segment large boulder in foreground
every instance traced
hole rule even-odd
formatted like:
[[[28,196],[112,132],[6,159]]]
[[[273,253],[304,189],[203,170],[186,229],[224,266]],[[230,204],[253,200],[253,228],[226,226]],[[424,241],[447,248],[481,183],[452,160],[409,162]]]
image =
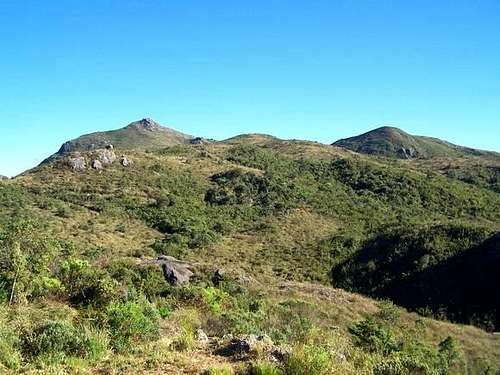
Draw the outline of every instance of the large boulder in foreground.
[[[175,286],[180,286],[184,285],[189,284],[190,278],[193,276],[192,267],[189,263],[181,261],[175,258],[170,256],[160,255],[155,259],[151,262],[160,266],[161,266],[165,279],[170,285]]]

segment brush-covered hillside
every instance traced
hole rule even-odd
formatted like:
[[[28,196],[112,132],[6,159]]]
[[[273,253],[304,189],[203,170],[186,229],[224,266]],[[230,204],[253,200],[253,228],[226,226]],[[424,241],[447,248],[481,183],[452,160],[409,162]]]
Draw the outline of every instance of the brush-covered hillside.
[[[219,142],[189,141],[189,137],[167,144],[145,144],[142,130],[122,143],[110,138],[91,147],[70,148],[17,178],[0,182],[0,367],[5,373],[256,374],[496,374],[500,369],[500,336],[491,333],[499,328],[497,295],[498,234],[500,227],[500,193],[479,181],[470,183],[446,174],[433,165],[355,154],[343,148],[304,141],[287,141],[259,134],[243,135]],[[453,287],[455,280],[466,292],[458,293]]]

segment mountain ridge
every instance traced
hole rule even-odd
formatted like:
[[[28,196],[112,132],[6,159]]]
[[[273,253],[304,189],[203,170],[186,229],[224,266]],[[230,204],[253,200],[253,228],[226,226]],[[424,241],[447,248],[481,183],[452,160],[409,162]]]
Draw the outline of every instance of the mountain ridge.
[[[391,126],[382,126],[359,135],[341,139],[334,141],[331,145],[363,154],[390,157],[400,159],[430,159],[435,157],[486,156],[500,157],[497,152],[456,145],[450,142],[433,137],[412,135],[399,128]],[[192,135],[164,126],[150,118],[142,118],[116,130],[100,131],[84,134],[74,139],[64,142],[57,152],[45,159],[43,163],[58,157],[74,152],[90,151],[103,148],[112,145],[118,149],[148,149],[152,150],[179,144],[199,144],[214,141]],[[286,141],[271,134],[255,133],[243,133],[231,137],[218,142],[231,144],[248,142],[256,144],[271,142]]]

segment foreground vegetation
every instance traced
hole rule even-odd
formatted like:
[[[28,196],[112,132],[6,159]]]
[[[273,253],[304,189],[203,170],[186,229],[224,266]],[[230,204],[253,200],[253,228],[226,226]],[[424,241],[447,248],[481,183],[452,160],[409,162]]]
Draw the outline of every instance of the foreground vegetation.
[[[493,295],[473,293],[479,288],[484,291],[496,281],[495,267],[481,269],[489,275],[476,282],[477,273],[458,265],[475,261],[500,228],[500,198],[494,188],[464,182],[423,165],[357,156],[337,148],[306,142],[287,142],[256,135],[239,137],[223,143],[173,146],[156,151],[124,150],[133,164],[127,167],[114,163],[101,170],[69,171],[64,157],[57,158],[13,180],[0,182],[0,363],[4,372],[38,372],[166,373],[251,374],[458,374],[462,373],[495,374],[499,366],[500,340],[484,330],[498,329],[498,305]],[[169,255],[191,263],[195,274],[188,285],[175,288],[166,282],[161,269],[150,261],[159,255]],[[438,299],[452,289],[440,275],[456,278],[470,271],[472,289],[462,299]],[[420,315],[386,302],[331,288],[330,284],[375,297],[392,298]],[[418,299],[418,293],[432,289],[424,282],[431,279],[436,293],[432,300]],[[414,298],[404,299],[398,285],[409,287]],[[248,343],[245,350],[231,350],[238,340]],[[434,318],[475,325],[483,329],[438,321]]]

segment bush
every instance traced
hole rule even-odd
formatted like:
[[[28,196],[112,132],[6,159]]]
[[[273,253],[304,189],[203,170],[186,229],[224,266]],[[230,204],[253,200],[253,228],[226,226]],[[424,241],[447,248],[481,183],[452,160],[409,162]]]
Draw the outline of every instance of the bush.
[[[104,305],[116,298],[116,282],[110,277],[106,271],[95,268],[86,260],[74,259],[63,262],[60,271],[60,277],[69,298],[72,303],[77,305],[82,304],[87,305],[89,304]]]
[[[129,301],[119,304],[111,304],[107,310],[107,323],[111,337],[111,344],[114,349],[121,351],[128,349],[135,343],[154,340],[159,337],[160,329],[159,321],[160,317],[155,307],[144,299],[139,299],[135,301]]]
[[[49,320],[44,322],[34,330],[32,336],[28,338],[25,347],[27,353],[33,356],[44,354],[51,356],[59,354],[72,355],[77,353],[79,348],[79,341],[77,332],[71,323],[64,321],[53,321]]]
[[[386,355],[398,350],[400,346],[396,341],[392,332],[389,328],[385,326],[372,317],[369,317],[364,320],[348,328],[350,332],[354,337],[355,343],[362,348],[371,352],[378,353]]]
[[[105,355],[108,350],[109,344],[109,337],[105,332],[89,326],[82,326],[79,330],[79,350],[81,351],[81,355],[93,362],[100,360]]]
[[[227,296],[223,290],[217,288],[211,287],[206,288],[202,289],[201,293],[203,301],[212,312],[217,314],[221,312],[224,302]]]
[[[460,348],[459,343],[452,337],[448,336],[446,339],[439,343],[438,349],[442,362],[442,367],[448,370],[456,370],[464,365],[463,353]]]
[[[1,321],[0,322],[0,371],[2,368],[2,366],[12,370],[17,369],[20,365],[21,361],[21,357],[19,352],[17,349],[20,340],[13,330]]]
[[[438,374],[437,369],[430,368],[428,365],[417,359],[410,356],[394,356],[383,359],[374,366],[373,371],[374,375],[401,375],[424,374]]]
[[[204,375],[232,375],[235,373],[234,372],[230,366],[216,366],[218,367],[213,367],[204,371],[203,374]]]
[[[285,363],[285,373],[288,375],[319,375],[328,374],[333,364],[333,360],[330,352],[325,348],[317,346],[306,345],[295,350]]]
[[[161,297],[160,297],[158,298],[157,298],[153,301],[155,304],[159,314],[162,319],[166,319],[170,317],[172,313],[172,308],[171,306],[165,298]]]
[[[172,343],[172,347],[176,350],[181,351],[191,350],[194,346],[195,342],[195,332],[199,327],[201,323],[199,319],[198,312],[195,310],[184,310],[178,312],[176,318],[178,322],[181,333]]]
[[[274,364],[266,362],[260,362],[262,363],[253,364],[250,369],[249,374],[250,375],[282,375],[284,374],[282,370],[277,367]]]

